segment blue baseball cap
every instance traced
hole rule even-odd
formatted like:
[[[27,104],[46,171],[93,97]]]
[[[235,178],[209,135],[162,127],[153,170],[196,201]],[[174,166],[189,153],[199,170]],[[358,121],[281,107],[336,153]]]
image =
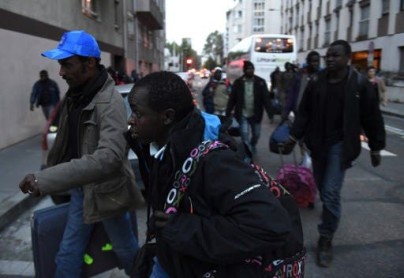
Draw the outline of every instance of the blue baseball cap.
[[[57,48],[43,52],[41,55],[50,59],[57,60],[65,59],[70,57],[76,55],[87,57],[91,57],[100,58],[100,51],[97,42],[93,36],[82,30],[75,30],[73,31],[65,32],[62,37],[57,47]]]

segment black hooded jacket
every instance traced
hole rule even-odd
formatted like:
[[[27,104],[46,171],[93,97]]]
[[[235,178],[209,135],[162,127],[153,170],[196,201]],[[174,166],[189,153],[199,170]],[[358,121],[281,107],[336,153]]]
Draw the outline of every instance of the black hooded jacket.
[[[373,151],[379,151],[385,147],[385,134],[384,123],[379,106],[379,101],[376,94],[368,81],[355,70],[350,67],[344,89],[343,122],[343,167],[350,167],[352,162],[359,156],[361,150],[360,135],[363,129],[367,137],[369,148]],[[305,90],[295,121],[291,130],[291,135],[298,139],[303,138],[313,157],[314,158],[325,152],[324,131],[325,120],[324,116],[325,112],[325,108],[327,79],[327,71],[323,71],[318,74],[318,78],[311,80]]]
[[[256,123],[260,123],[262,121],[264,109],[265,109],[269,117],[271,117],[272,112],[270,96],[267,86],[266,81],[255,74],[253,78],[254,86],[253,84],[254,104],[254,113],[253,118]],[[235,80],[231,91],[226,110],[226,116],[230,116],[233,109],[234,109],[234,116],[238,121],[242,117],[244,105],[245,101],[244,100],[245,91],[244,93],[244,82],[245,76],[243,75]]]
[[[265,252],[275,250],[285,243],[291,229],[291,224],[287,213],[270,191],[265,186],[261,185],[257,174],[231,149],[221,149],[212,151],[201,158],[191,180],[185,195],[182,199],[178,209],[178,213],[173,214],[166,226],[159,231],[155,231],[157,243],[157,257],[164,270],[172,277],[261,277],[263,273],[262,268],[245,260],[261,255]],[[172,131],[162,160],[153,159],[150,176],[150,190],[149,200],[153,210],[162,210],[168,193],[172,188],[173,176],[189,155],[191,150],[200,144],[203,139],[205,120],[197,109],[175,126]]]

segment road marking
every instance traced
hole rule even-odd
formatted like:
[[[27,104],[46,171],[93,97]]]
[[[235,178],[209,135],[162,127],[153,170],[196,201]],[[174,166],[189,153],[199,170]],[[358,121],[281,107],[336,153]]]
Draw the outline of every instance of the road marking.
[[[385,125],[385,130],[398,135],[403,136],[404,136],[404,131],[398,128],[393,127],[388,125]]]
[[[380,154],[382,155],[380,156],[398,156],[395,154],[385,150],[381,150]],[[369,147],[368,147],[367,143],[363,142],[361,142],[362,149],[363,148],[369,151],[370,151]]]

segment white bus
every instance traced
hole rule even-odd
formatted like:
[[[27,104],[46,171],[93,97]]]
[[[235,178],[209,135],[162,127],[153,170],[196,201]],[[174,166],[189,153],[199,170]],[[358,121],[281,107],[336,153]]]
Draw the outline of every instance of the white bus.
[[[244,60],[249,60],[254,64],[255,70],[255,74],[266,80],[269,86],[270,84],[270,74],[278,66],[282,72],[283,71],[285,62],[296,63],[297,59],[297,52],[296,39],[294,35],[271,34],[259,34],[250,36],[242,40],[229,51],[227,59],[227,77],[231,83],[243,74],[243,64]]]

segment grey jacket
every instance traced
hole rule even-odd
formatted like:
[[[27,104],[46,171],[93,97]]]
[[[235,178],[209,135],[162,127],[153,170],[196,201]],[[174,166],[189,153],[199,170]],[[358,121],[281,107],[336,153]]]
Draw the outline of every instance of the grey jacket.
[[[61,109],[60,127],[54,144],[48,156],[48,166],[53,166],[35,174],[42,194],[61,192],[81,185],[84,193],[84,223],[93,223],[115,215],[131,208],[143,205],[144,201],[139,189],[136,185],[134,175],[127,157],[128,153],[128,146],[123,134],[128,129],[127,122],[127,116],[122,96],[114,88],[114,82],[109,76],[106,82],[90,103],[81,112],[79,128],[79,141],[81,158],[61,163],[66,156],[68,135],[68,125],[66,101],[63,101]]]

